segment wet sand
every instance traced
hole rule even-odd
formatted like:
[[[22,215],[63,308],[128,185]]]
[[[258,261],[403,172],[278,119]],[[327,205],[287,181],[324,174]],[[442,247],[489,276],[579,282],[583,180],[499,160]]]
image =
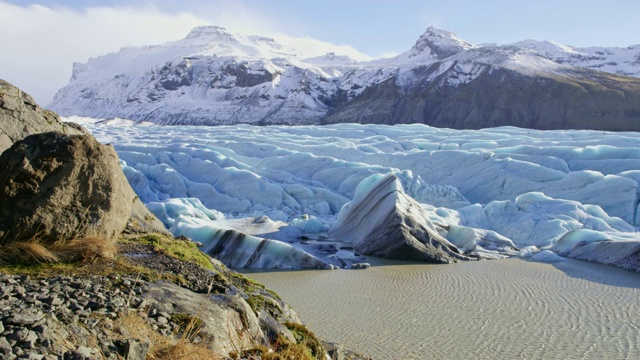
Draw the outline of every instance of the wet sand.
[[[322,338],[343,343],[346,347],[377,359],[461,359],[465,358],[502,359],[529,358],[562,359],[613,359],[640,358],[640,275],[605,266],[573,260],[555,264],[540,263],[518,259],[508,259],[446,265],[426,265],[387,261],[366,270],[253,272],[247,274],[280,294],[297,312],[308,326]]]

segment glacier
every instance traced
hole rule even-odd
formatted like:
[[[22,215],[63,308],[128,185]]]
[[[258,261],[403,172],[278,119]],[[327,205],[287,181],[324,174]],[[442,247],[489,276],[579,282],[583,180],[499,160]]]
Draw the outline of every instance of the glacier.
[[[355,244],[367,227],[376,226],[374,212],[357,215],[367,226],[339,232],[339,225],[355,218],[341,219],[341,212],[355,202],[371,205],[371,191],[385,178],[393,178],[393,189],[401,189],[400,203],[420,207],[413,210],[430,226],[435,236],[457,247],[464,255],[479,258],[497,258],[517,255],[542,261],[558,261],[548,253],[603,263],[638,271],[637,250],[640,246],[639,227],[640,133],[575,130],[544,131],[505,127],[470,130],[453,130],[417,124],[388,126],[380,125],[341,124],[324,126],[257,126],[243,125],[208,127],[186,126],[161,126],[120,119],[102,120],[69,116],[66,120],[85,125],[102,142],[112,144],[118,152],[125,175],[138,196],[174,235],[185,235],[204,244],[203,250],[211,253],[221,239],[235,239],[231,247],[248,251],[227,262],[235,266],[296,268],[307,266],[313,268],[349,267],[353,263],[371,261]]]

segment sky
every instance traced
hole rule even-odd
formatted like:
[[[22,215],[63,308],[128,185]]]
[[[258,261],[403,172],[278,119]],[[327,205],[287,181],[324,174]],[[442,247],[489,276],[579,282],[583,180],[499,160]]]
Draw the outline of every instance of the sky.
[[[547,40],[574,46],[626,46],[640,44],[640,0],[538,0],[534,1],[508,0],[479,1],[475,0],[253,0],[54,0],[0,0],[0,77],[14,84],[33,96],[42,105],[49,104],[57,90],[69,82],[73,62],[86,62],[89,58],[117,51],[122,47],[158,44],[183,38],[193,27],[207,24],[223,26],[231,31],[245,34],[269,36],[308,55],[319,55],[332,51],[362,60],[392,56],[408,50],[429,25],[451,31],[464,40],[473,44],[493,43],[506,44],[526,39]]]

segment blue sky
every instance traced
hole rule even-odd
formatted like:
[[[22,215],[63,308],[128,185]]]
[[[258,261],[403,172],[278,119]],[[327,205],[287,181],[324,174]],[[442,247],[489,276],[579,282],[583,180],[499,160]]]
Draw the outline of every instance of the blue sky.
[[[122,0],[0,0],[0,40],[3,44],[3,55],[0,59],[0,76],[24,88],[41,102],[49,103],[56,89],[68,82],[73,61],[85,62],[88,58],[115,51],[124,46],[160,43],[184,37],[191,27],[204,24],[217,24],[235,32],[272,36],[283,43],[288,38],[308,39],[307,49],[323,51],[333,45],[349,45],[336,50],[355,56],[379,58],[407,51],[428,26],[434,26],[454,32],[461,38],[474,44],[487,43],[505,44],[526,39],[549,40],[576,46],[627,46],[640,43],[640,0],[544,0],[530,1],[506,0],[484,1],[458,0],[443,1],[389,0],[288,0],[144,0],[140,1]],[[46,73],[50,81],[44,85],[41,80]]]

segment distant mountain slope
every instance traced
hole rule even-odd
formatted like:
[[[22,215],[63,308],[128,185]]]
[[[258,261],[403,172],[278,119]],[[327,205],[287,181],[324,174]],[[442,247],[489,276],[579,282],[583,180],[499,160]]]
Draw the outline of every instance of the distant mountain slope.
[[[232,34],[219,26],[196,27],[185,39],[155,46],[131,48],[89,60],[86,64],[75,64],[71,82],[56,94],[50,108],[64,115],[79,115],[103,118],[121,117],[164,124],[218,125],[244,123],[261,125],[272,124],[320,124],[344,122],[379,123],[391,124],[416,122],[456,128],[475,128],[504,125],[549,129],[562,128],[586,128],[616,130],[640,130],[640,45],[623,48],[575,48],[554,43],[529,40],[505,46],[475,46],[460,39],[450,32],[430,27],[408,51],[393,58],[362,62],[331,53],[324,56],[305,59],[270,38]]]
[[[465,52],[432,64],[413,68],[403,82],[397,77],[369,87],[346,104],[333,110],[323,120],[323,124],[349,122],[391,124],[404,123],[424,123],[435,126],[461,129],[468,128],[481,128],[510,125],[539,129],[567,129],[640,130],[640,79],[611,74],[584,68],[560,65],[526,49],[501,47],[497,48],[482,48]]]

